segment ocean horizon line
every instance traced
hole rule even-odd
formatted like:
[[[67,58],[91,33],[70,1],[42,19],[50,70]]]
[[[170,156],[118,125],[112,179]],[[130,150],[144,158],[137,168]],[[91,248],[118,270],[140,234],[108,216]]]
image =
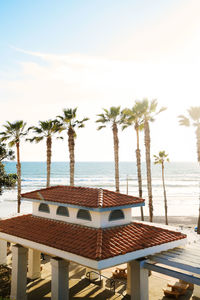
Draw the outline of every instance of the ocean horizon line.
[[[113,163],[114,165],[114,161],[109,161],[111,160],[107,161],[105,160],[103,161],[95,161],[97,160],[91,161],[93,160],[89,161],[85,161],[79,160],[81,161],[77,161],[74,163]],[[40,163],[46,163],[46,160],[39,161],[37,160],[23,160],[25,161],[21,161],[21,163],[35,163],[33,162]],[[198,163],[197,161],[190,161],[186,160],[188,161],[170,161],[170,163],[195,163],[199,164]],[[53,161],[50,163],[69,163],[69,161],[59,161],[55,160],[57,161]],[[118,163],[136,163],[136,161],[132,161],[133,160],[129,161],[121,161]],[[17,161],[16,160],[8,161],[4,160],[6,161],[3,161],[3,163],[17,163]],[[144,161],[141,161],[141,163],[146,163],[145,159]]]

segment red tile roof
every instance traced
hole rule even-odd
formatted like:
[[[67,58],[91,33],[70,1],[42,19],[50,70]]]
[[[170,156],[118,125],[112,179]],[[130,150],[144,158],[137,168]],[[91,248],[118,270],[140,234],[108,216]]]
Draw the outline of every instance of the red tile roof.
[[[182,239],[186,237],[184,234],[177,232],[140,223],[130,223],[129,225],[125,225],[103,229],[99,229],[72,224],[29,215],[24,215],[5,220],[0,220],[0,232],[25,239],[71,253],[98,261],[104,259],[113,257],[130,252],[147,248]]]
[[[103,189],[82,187],[62,186],[55,186],[47,188],[38,190],[22,194],[21,196],[24,198],[40,200],[45,201],[56,202],[81,206],[98,208],[101,207],[106,208],[104,207],[109,207],[122,206],[127,205],[134,206],[134,204],[143,203],[144,199],[139,198],[128,195],[115,192]]]

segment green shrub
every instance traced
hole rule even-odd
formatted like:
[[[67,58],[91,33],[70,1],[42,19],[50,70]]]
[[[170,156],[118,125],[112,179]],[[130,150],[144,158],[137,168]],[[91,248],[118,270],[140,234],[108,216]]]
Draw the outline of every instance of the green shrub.
[[[1,162],[0,164],[0,187],[6,186],[7,187],[11,187],[15,185],[17,179],[17,175],[15,174],[6,174],[4,166]]]

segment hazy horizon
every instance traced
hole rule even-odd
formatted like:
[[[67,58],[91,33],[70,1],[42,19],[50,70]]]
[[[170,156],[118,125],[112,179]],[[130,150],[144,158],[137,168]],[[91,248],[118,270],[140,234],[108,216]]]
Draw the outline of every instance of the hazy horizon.
[[[94,160],[86,161],[81,160],[83,161],[78,160],[80,161],[75,161],[75,165],[77,163],[109,163],[113,163],[114,165],[114,160],[109,160],[100,161],[102,160],[96,161]],[[196,161],[169,161],[171,162],[166,162],[166,166],[167,165],[170,163],[191,163],[200,164]],[[27,162],[31,162],[46,163],[46,161],[45,160],[41,161],[37,160],[24,160],[20,162],[22,163]],[[53,160],[55,161],[51,161],[51,163],[57,162],[64,163],[69,163],[69,160],[65,161]],[[134,161],[129,160],[131,161],[119,161],[119,163],[136,163],[136,161],[132,160]],[[13,163],[11,162],[17,163],[17,161],[15,160],[10,161],[8,160],[4,160],[3,163]],[[146,164],[146,161],[141,161],[142,164]],[[152,159],[151,160],[152,165],[154,161],[153,159]]]

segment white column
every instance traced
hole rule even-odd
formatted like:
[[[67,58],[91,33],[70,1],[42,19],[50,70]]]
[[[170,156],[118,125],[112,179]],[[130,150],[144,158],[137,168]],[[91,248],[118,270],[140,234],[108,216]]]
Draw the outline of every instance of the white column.
[[[131,267],[130,263],[127,263],[127,286],[126,291],[128,295],[131,295]]]
[[[200,286],[196,285],[194,285],[193,296],[198,297],[196,298],[200,298]]]
[[[147,300],[149,299],[148,282],[148,270],[140,267],[140,262],[135,260],[128,263],[127,276],[127,293],[131,295],[131,300]]]
[[[3,240],[0,239],[0,265],[3,264],[7,264],[7,241]]]
[[[28,270],[27,277],[31,279],[33,279],[40,278],[41,274],[40,265],[40,258],[41,252],[33,249],[29,249],[28,256]]]
[[[27,276],[27,265],[28,249],[23,247],[20,245],[14,245],[16,246],[12,246],[12,269],[11,290],[11,294],[10,298],[16,300],[26,300],[27,298],[26,294]]]
[[[56,257],[51,259],[52,272],[51,289],[51,299],[54,300],[69,300],[69,282],[68,284],[69,278],[69,262],[60,258],[59,258]]]

